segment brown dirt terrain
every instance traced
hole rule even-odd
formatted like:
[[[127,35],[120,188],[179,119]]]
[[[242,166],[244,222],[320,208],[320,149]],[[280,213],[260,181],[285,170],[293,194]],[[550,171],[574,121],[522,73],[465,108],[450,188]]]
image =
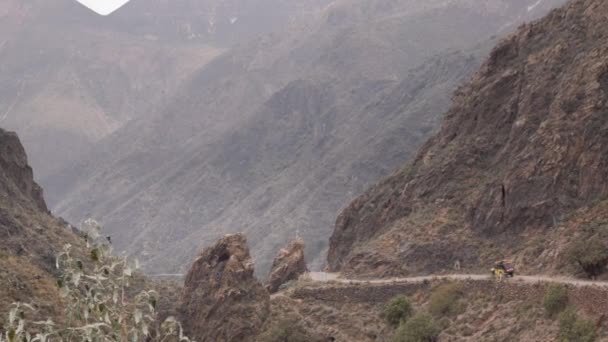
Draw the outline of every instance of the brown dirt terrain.
[[[559,329],[557,320],[547,317],[542,302],[550,282],[538,282],[534,283],[510,281],[498,282],[489,279],[453,280],[434,279],[417,282],[371,283],[344,284],[340,283],[321,283],[302,280],[292,288],[273,297],[271,318],[267,323],[267,329],[286,317],[291,317],[321,341],[390,341],[395,331],[381,317],[381,313],[391,299],[401,295],[407,296],[413,304],[415,311],[431,311],[432,296],[444,287],[452,287],[460,291],[453,300],[457,305],[456,313],[432,315],[441,332],[439,341],[556,341]],[[603,318],[608,306],[608,297],[606,289],[593,286],[581,286],[567,285],[568,302],[580,315],[597,323],[599,340],[607,339]]]

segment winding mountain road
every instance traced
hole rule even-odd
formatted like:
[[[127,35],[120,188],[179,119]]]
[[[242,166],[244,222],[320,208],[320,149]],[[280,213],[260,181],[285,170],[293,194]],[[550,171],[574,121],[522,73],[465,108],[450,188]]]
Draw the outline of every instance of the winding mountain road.
[[[339,273],[311,272],[307,274],[314,282],[335,282],[345,284],[380,284],[403,283],[421,283],[425,281],[436,280],[475,280],[479,281],[492,279],[490,275],[455,274],[447,275],[438,275],[395,278],[372,279],[366,280],[341,278]],[[542,282],[564,284],[580,287],[589,286],[595,286],[608,288],[608,282],[604,281],[594,281],[584,280],[562,277],[538,276],[529,276],[523,275],[508,279],[504,281],[517,283],[532,284]]]
[[[433,280],[468,280],[481,281],[493,279],[491,275],[459,274],[437,275],[406,277],[387,278],[375,279],[355,279],[343,278],[340,273],[314,272],[310,272],[305,275],[314,282],[325,283],[356,284],[381,284],[404,283],[420,283]],[[595,281],[585,280],[563,277],[539,276],[521,275],[517,275],[513,278],[505,279],[508,282],[526,284],[533,284],[541,282],[571,285],[576,287],[593,286],[608,288],[608,281]],[[154,278],[183,278],[184,274],[149,274],[148,276]]]

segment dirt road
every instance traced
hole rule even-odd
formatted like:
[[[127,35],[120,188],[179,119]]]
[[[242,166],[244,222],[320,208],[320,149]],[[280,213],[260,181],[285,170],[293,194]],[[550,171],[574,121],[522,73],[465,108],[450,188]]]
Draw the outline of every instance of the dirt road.
[[[306,275],[313,281],[322,283],[335,282],[345,284],[380,284],[403,283],[419,283],[432,280],[477,280],[479,281],[491,279],[491,275],[457,274],[421,276],[397,278],[365,279],[366,280],[343,278],[339,273],[311,272]],[[608,281],[592,281],[563,277],[537,276],[521,275],[517,275],[513,278],[505,280],[509,282],[531,284],[541,282],[563,284],[571,285],[579,287],[588,286],[595,286],[608,288]],[[183,278],[184,274],[157,274],[148,276],[155,278]]]
[[[347,284],[379,284],[402,283],[419,283],[431,280],[485,280],[492,279],[490,275],[453,274],[451,275],[437,275],[399,278],[390,278],[363,280],[342,278],[339,273],[312,272],[308,274],[311,280],[318,282],[335,282]],[[608,288],[608,282],[600,281],[592,281],[568,278],[564,277],[534,276],[517,275],[513,278],[506,281],[518,283],[527,283],[531,284],[541,282],[565,284],[581,287],[586,286],[596,286]]]

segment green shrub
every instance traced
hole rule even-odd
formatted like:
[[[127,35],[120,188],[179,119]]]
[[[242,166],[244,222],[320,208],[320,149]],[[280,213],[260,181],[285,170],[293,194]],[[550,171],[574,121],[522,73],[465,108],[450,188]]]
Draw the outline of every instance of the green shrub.
[[[608,249],[605,244],[595,237],[572,242],[566,252],[566,256],[570,262],[578,266],[590,279],[594,279],[605,272],[608,264]]]
[[[0,333],[0,342],[29,342],[60,341],[64,342],[97,341],[117,342],[128,341],[190,341],[184,336],[180,323],[170,316],[157,328],[157,310],[158,296],[155,291],[143,291],[136,295],[130,296],[130,288],[133,283],[135,266],[126,259],[113,256],[110,245],[104,239],[99,237],[100,225],[89,219],[84,225],[89,231],[86,236],[87,252],[82,260],[77,257],[83,253],[74,253],[72,246],[66,245],[62,253],[57,256],[56,266],[62,272],[57,282],[64,306],[65,325],[58,325],[49,319],[44,322],[27,322],[27,314],[38,310],[33,306],[20,303],[13,304],[6,323],[3,327],[5,333]]]
[[[579,318],[575,311],[571,308],[568,308],[559,315],[559,341],[564,342],[592,342],[597,339],[596,326],[592,321]]]
[[[412,307],[407,297],[403,296],[398,296],[391,300],[387,306],[384,309],[382,313],[382,318],[386,320],[390,325],[397,326],[403,321],[406,321],[412,314]]]
[[[568,292],[566,287],[562,285],[552,285],[546,290],[543,301],[543,305],[548,316],[554,317],[561,312],[567,307],[568,303]]]
[[[437,341],[440,332],[433,320],[432,316],[424,313],[419,313],[400,325],[393,338],[393,342],[433,342]]]
[[[308,342],[317,341],[315,338],[311,337],[307,331],[299,324],[297,319],[293,318],[289,318],[280,321],[274,326],[258,338],[257,341],[262,342]]]
[[[466,303],[462,299],[464,293],[462,284],[458,283],[450,283],[438,287],[431,295],[429,303],[429,311],[434,315],[439,317],[444,316],[453,316],[462,313],[466,307]]]

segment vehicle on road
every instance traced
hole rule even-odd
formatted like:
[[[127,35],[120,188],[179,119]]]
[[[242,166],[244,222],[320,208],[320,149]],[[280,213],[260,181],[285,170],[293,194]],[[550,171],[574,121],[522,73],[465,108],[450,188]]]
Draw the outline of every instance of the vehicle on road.
[[[491,267],[491,272],[494,277],[499,280],[501,280],[506,277],[510,278],[514,277],[515,273],[515,269],[512,263],[502,260],[503,261],[498,261],[492,269]]]

